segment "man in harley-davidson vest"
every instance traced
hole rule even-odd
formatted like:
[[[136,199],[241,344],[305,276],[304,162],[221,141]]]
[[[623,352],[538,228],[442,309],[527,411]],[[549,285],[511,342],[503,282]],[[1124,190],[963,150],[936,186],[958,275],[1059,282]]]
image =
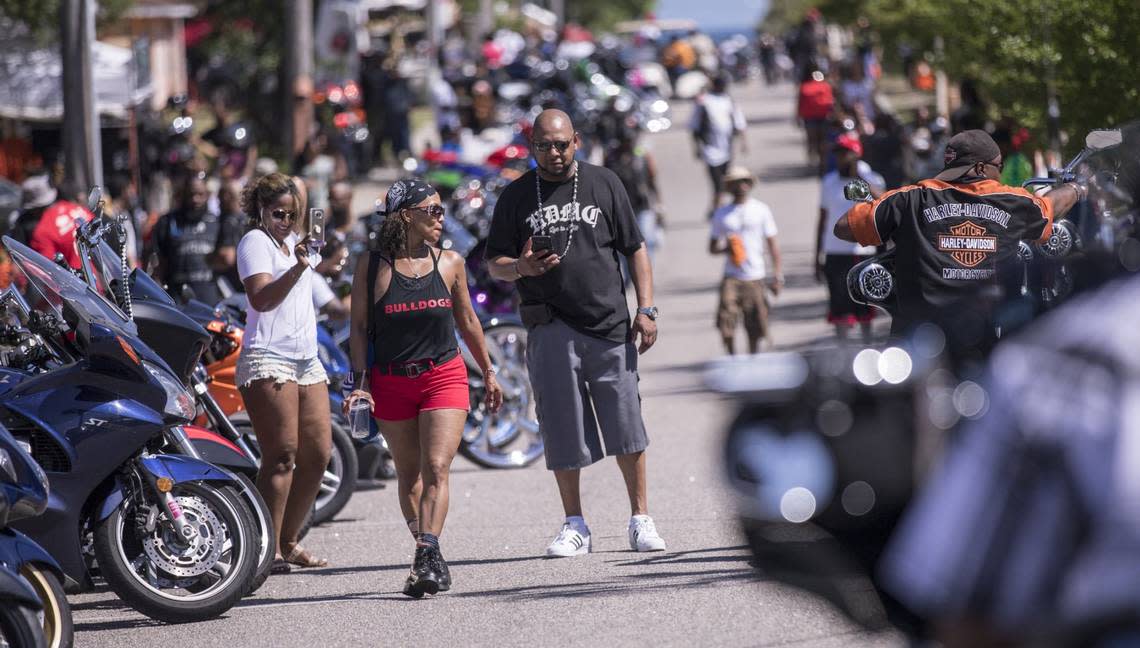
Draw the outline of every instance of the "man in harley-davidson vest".
[[[993,309],[1003,296],[1002,284],[1020,278],[1019,241],[1047,241],[1052,233],[1053,220],[1064,215],[1088,190],[1075,183],[1063,184],[1039,197],[1022,188],[1002,185],[999,180],[1003,165],[1000,150],[991,137],[982,130],[969,130],[955,135],[946,146],[943,171],[934,178],[888,192],[872,202],[855,204],[836,224],[834,234],[844,240],[877,246],[893,240],[896,247],[896,286],[899,310],[892,324],[892,335],[902,335],[921,322],[932,321],[941,325],[951,336],[972,346],[994,341]]]

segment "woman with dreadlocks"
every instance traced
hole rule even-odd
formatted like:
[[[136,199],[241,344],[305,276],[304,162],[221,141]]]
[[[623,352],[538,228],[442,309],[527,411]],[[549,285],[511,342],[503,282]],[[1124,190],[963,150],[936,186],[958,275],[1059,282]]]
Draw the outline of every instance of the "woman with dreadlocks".
[[[457,327],[478,363],[486,381],[486,404],[493,413],[502,405],[502,392],[496,380],[479,321],[470,303],[464,260],[457,252],[437,249],[445,213],[436,189],[415,178],[397,181],[386,194],[383,211],[385,216],[379,235],[379,248],[358,261],[353,282],[350,349],[353,372],[346,389],[345,412],[359,399],[368,400],[391,451],[397,472],[400,507],[416,543],[415,560],[402,592],[414,598],[449,590],[452,581],[438,544],[449,506],[449,469],[460,442],[470,404],[466,367],[454,336]]]

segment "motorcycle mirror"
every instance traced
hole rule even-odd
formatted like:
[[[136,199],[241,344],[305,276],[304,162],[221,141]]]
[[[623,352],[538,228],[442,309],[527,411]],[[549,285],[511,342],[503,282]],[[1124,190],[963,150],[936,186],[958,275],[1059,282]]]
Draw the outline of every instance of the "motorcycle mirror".
[[[1099,151],[1113,148],[1122,144],[1123,140],[1122,131],[1118,129],[1098,129],[1090,132],[1086,137],[1085,143],[1087,148],[1094,151]]]
[[[871,202],[872,200],[869,184],[860,179],[848,182],[844,187],[844,197],[848,200],[856,202]]]
[[[94,186],[90,191],[87,202],[88,210],[94,213],[103,199],[103,192],[101,186]]]

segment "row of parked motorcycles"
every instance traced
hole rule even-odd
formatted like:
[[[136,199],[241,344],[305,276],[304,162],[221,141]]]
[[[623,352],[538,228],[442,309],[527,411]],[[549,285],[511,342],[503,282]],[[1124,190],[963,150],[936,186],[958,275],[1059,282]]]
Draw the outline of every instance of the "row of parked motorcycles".
[[[940,621],[895,599],[883,584],[880,561],[916,492],[929,478],[945,448],[953,446],[959,426],[985,415],[987,404],[982,377],[972,367],[957,363],[951,339],[933,324],[923,324],[907,339],[894,340],[885,348],[843,348],[801,353],[777,353],[713,365],[706,377],[710,387],[737,400],[739,410],[728,431],[724,457],[728,479],[736,495],[741,523],[759,569],[767,576],[823,597],[864,629],[900,631],[918,646],[934,638]],[[1021,245],[1022,275],[1006,297],[1007,311],[1002,338],[1083,290],[1103,284],[1107,278],[1140,269],[1135,188],[1140,175],[1135,150],[1126,150],[1128,131],[1104,130],[1090,132],[1082,151],[1063,169],[1025,183],[1028,188],[1078,181],[1089,187],[1089,196],[1054,226],[1052,237],[1046,242]],[[856,265],[847,279],[852,299],[894,313],[894,250]],[[1046,620],[1023,639],[1030,645],[1048,645],[1070,629],[1054,627]],[[847,188],[848,200],[869,200],[867,189],[855,182]],[[1087,635],[1076,645],[1094,645],[1105,637]]]
[[[143,272],[131,269],[103,238],[118,223],[102,215],[101,191],[95,188],[88,202],[95,218],[77,223],[76,240],[83,267],[74,271],[59,259],[50,260],[7,236],[1,242],[21,278],[0,294],[0,606],[0,637],[11,646],[70,646],[73,632],[65,591],[89,591],[100,577],[127,604],[153,619],[175,623],[215,618],[264,584],[273,562],[276,539],[268,509],[254,485],[260,452],[233,375],[241,345],[244,310],[236,300],[213,307],[195,302],[181,303]],[[513,318],[483,313],[488,344],[507,405],[495,415],[485,410],[478,366],[467,348],[461,349],[471,371],[472,407],[460,452],[478,464],[499,469],[532,464],[543,454],[524,357],[526,330]],[[376,433],[363,440],[351,439],[341,415],[339,387],[330,388],[334,452],[308,526],[333,518],[347,503],[361,474],[375,476],[387,450]],[[321,358],[334,382],[348,375],[347,329],[326,324],[319,328]]]

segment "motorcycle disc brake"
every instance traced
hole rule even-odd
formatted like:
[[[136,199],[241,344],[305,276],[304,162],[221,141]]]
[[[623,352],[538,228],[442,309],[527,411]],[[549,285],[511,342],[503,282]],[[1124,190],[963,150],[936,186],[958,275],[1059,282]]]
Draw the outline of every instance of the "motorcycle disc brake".
[[[198,531],[196,538],[188,542],[182,540],[168,525],[159,525],[153,533],[142,540],[145,554],[159,569],[171,575],[184,578],[198,576],[212,569],[221,556],[226,535],[226,528],[207,502],[198,497],[183,495],[176,498],[188,523]]]

